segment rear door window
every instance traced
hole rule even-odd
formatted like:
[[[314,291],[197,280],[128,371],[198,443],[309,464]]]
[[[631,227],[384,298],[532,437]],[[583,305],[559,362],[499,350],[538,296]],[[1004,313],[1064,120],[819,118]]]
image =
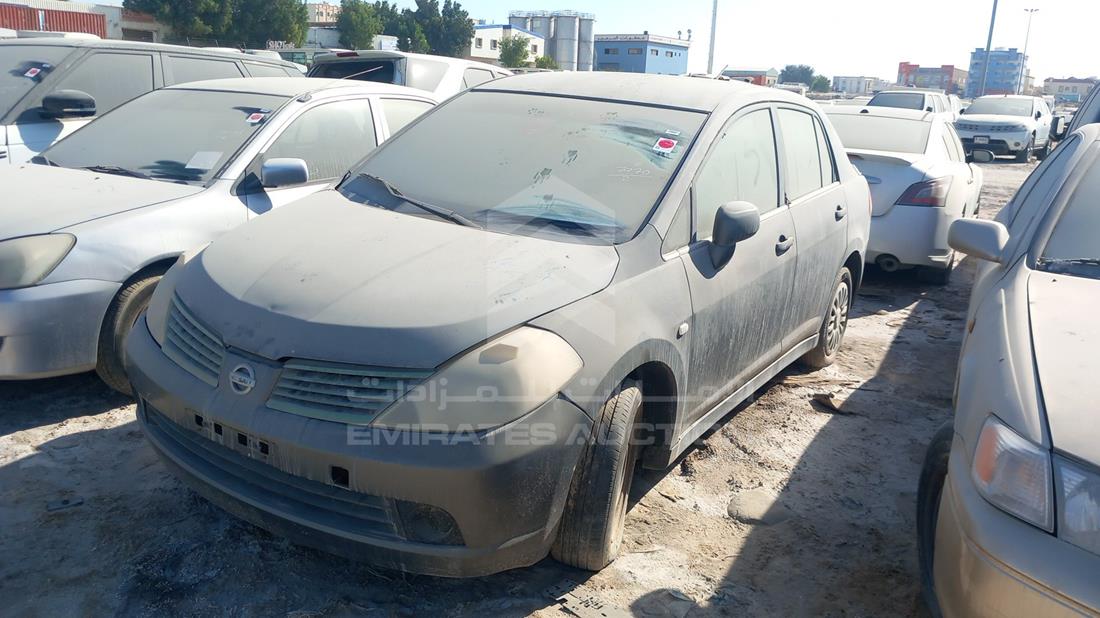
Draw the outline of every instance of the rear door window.
[[[398,99],[388,98],[382,100],[382,108],[383,114],[386,119],[390,135],[394,134],[421,115],[434,107],[430,103],[411,99]]]
[[[90,54],[82,61],[64,74],[51,90],[76,90],[84,92],[95,98],[97,115],[100,115],[134,98],[152,91],[154,87],[153,66],[153,54],[132,53],[96,52]]]
[[[279,66],[258,63],[244,62],[245,66],[251,77],[286,77],[290,74],[283,67]]]
[[[838,180],[835,168],[835,162],[828,138],[820,119],[815,117],[814,122],[817,133],[819,152],[821,163],[821,176],[823,185],[828,185]]]
[[[792,202],[819,189],[824,185],[822,175],[823,167],[814,117],[810,113],[783,108],[778,111],[784,149],[784,176],[787,201]]]
[[[167,56],[169,71],[173,84],[216,79],[238,78],[243,76],[242,72],[234,61],[217,59],[182,56]]]
[[[488,70],[475,68],[467,68],[464,73],[464,88],[471,88],[494,79],[494,76],[492,72]]]

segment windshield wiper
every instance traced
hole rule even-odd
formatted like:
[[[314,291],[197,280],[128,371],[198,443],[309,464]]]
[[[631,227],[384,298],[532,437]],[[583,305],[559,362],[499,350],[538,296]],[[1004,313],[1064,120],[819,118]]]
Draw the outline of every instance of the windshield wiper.
[[[93,165],[79,168],[84,170],[115,175],[126,176],[142,179],[151,179],[150,175],[138,171],[112,165]]]
[[[411,198],[402,193],[398,188],[382,178],[368,173],[359,173],[357,178],[366,179],[384,188],[389,194],[403,202],[421,209],[440,218],[468,227],[480,227],[475,222],[452,210],[439,206]]]

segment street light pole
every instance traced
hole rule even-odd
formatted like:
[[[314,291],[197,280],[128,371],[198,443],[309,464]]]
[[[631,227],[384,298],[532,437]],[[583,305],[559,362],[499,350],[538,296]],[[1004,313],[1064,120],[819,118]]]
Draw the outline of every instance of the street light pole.
[[[1031,8],[1029,9],[1023,9],[1029,14],[1022,61],[1021,74],[1017,90],[1017,94],[1022,94],[1023,86],[1027,72],[1027,54],[1033,15],[1040,10],[1037,8]]]
[[[985,95],[988,73],[989,72],[991,48],[998,4],[998,0],[994,0],[992,13],[987,43],[985,50],[985,56],[981,82],[979,91],[976,94],[980,97]]]
[[[718,4],[718,0],[714,0],[713,3],[711,27],[709,46],[708,64],[707,73],[709,74],[713,74],[714,68],[714,61],[716,38],[716,31]]]

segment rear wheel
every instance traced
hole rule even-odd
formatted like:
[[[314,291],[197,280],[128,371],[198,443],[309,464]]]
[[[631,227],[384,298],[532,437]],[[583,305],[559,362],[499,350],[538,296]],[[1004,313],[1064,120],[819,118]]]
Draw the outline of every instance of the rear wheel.
[[[844,267],[839,272],[834,283],[834,293],[825,314],[819,333],[817,345],[802,357],[802,363],[813,369],[820,369],[833,364],[840,349],[847,326],[853,295],[853,282],[851,274],[848,268]]]
[[[931,613],[935,616],[941,615],[934,588],[934,559],[936,530],[943,491],[948,470],[949,455],[953,438],[953,424],[949,421],[938,430],[928,447],[919,482],[918,491],[917,518],[919,567],[920,571],[923,598]]]
[[[125,340],[142,313],[147,308],[156,285],[164,273],[159,271],[144,273],[127,283],[112,302],[104,319],[99,338],[96,372],[103,381],[113,389],[127,395],[131,395],[132,391],[124,369]]]
[[[950,281],[951,276],[953,272],[954,260],[953,254],[945,267],[922,267],[918,272],[918,278],[922,281],[935,285],[942,286],[946,286]]]
[[[574,474],[557,537],[551,551],[553,558],[570,566],[593,571],[600,570],[617,557],[621,543],[631,484],[640,449],[637,440],[633,438],[642,402],[641,390],[636,382],[628,380],[605,402]]]

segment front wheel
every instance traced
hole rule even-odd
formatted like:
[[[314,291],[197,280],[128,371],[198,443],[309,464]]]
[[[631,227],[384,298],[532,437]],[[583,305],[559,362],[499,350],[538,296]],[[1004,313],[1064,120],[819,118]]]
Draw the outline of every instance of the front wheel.
[[[1044,146],[1036,152],[1036,159],[1039,161],[1044,161],[1048,156],[1052,148],[1050,139],[1048,139]]]
[[[553,557],[564,564],[597,572],[616,558],[621,544],[630,488],[640,449],[634,434],[642,402],[641,390],[636,382],[627,379],[604,404],[574,474],[557,537],[551,551]]]
[[[96,373],[110,388],[127,395],[132,395],[132,390],[124,369],[125,340],[140,316],[147,308],[153,292],[163,273],[147,273],[127,283],[112,302],[104,319],[99,338]]]
[[[1024,149],[1017,154],[1015,159],[1017,163],[1029,163],[1034,149],[1035,143],[1034,136],[1029,141]]]
[[[834,283],[834,293],[820,328],[817,345],[802,357],[802,363],[813,369],[821,369],[834,363],[841,346],[847,327],[854,289],[852,275],[848,268],[844,267],[839,272]]]
[[[919,482],[917,510],[918,555],[923,599],[933,616],[941,616],[934,588],[934,561],[936,530],[943,491],[948,470],[949,455],[953,438],[953,423],[949,421],[939,428],[928,447]]]

